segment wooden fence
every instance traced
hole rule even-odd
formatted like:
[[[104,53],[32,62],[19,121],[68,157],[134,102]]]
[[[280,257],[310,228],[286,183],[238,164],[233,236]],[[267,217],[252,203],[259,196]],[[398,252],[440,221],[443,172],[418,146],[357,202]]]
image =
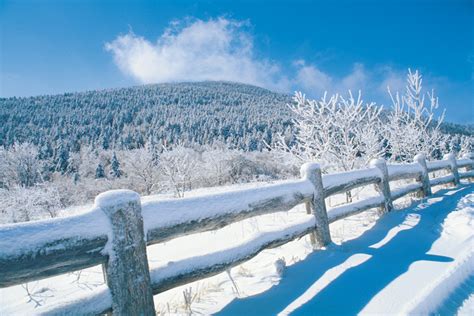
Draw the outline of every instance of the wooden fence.
[[[37,311],[46,314],[99,314],[112,311],[115,315],[154,315],[153,295],[190,282],[215,275],[250,259],[266,248],[276,247],[309,234],[315,247],[323,247],[331,242],[329,223],[376,207],[381,214],[392,211],[393,201],[414,192],[420,197],[430,196],[432,186],[451,183],[457,186],[462,178],[474,179],[474,155],[470,154],[458,160],[451,153],[439,161],[427,161],[423,155],[416,155],[414,164],[388,164],[382,159],[373,160],[367,169],[327,175],[322,176],[320,166],[315,163],[307,163],[301,167],[301,179],[247,189],[187,198],[146,202],[142,203],[138,194],[128,190],[119,190],[102,193],[96,199],[94,209],[87,213],[66,218],[0,226],[0,287],[7,287],[98,265],[103,265],[107,285],[86,296],[74,300],[67,304],[45,307]],[[182,236],[218,229],[230,224],[255,216],[288,210],[302,203],[306,204],[307,220],[277,232],[262,233],[253,239],[234,247],[210,253],[199,257],[183,259],[155,269],[149,269],[145,246],[167,241]],[[371,184],[375,185],[377,196],[336,207],[326,210],[325,198]],[[390,190],[390,181],[415,178],[414,182],[395,190]],[[448,170],[447,175],[429,179],[437,170]]]

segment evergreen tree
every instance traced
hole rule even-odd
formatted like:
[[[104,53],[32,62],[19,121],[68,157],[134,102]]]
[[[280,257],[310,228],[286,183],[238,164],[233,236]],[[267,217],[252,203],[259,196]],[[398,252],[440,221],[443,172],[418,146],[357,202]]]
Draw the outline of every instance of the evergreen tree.
[[[41,146],[39,152],[39,159],[44,160],[52,157],[53,155],[53,150],[51,146],[50,142],[47,142]]]
[[[103,149],[107,150],[108,148],[109,150],[110,144],[109,138],[108,134],[103,137],[102,145]]]
[[[112,157],[111,164],[112,170],[112,174],[115,178],[119,178],[122,176],[122,172],[120,168],[120,163],[117,157],[115,152],[114,152]]]
[[[56,171],[62,172],[61,173],[61,174],[65,174],[67,172],[69,163],[69,151],[66,145],[61,144],[58,149],[56,159]]]
[[[105,176],[105,172],[104,168],[101,163],[99,163],[96,169],[95,178],[97,179],[104,178]]]
[[[73,176],[73,180],[74,184],[77,184],[79,182],[80,178],[79,172],[75,171],[77,172],[74,172]]]
[[[43,181],[50,181],[51,179],[51,175],[54,170],[54,166],[50,161],[47,161],[43,162],[40,173],[41,173],[41,177]]]

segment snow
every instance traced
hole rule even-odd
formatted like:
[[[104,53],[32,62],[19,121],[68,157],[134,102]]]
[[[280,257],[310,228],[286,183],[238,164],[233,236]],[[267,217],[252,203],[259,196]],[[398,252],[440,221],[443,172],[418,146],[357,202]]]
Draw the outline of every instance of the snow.
[[[451,174],[449,174],[445,176],[437,177],[435,178],[430,180],[430,185],[433,187],[441,184],[445,184],[454,181],[454,176]]]
[[[427,167],[430,172],[433,171],[450,167],[450,161],[446,160],[440,160],[438,161],[428,161],[427,163]]]
[[[466,316],[474,314],[474,293],[473,294],[469,294],[471,295],[461,303],[463,304],[459,307],[457,314],[458,315],[466,315]],[[474,280],[471,283],[470,288],[471,290],[474,286]],[[474,279],[474,276],[473,278],[471,275],[471,279]]]
[[[204,314],[215,313],[222,309],[224,314],[233,314],[237,302],[244,302],[241,308],[252,308],[265,314],[290,312],[301,313],[319,297],[329,291],[339,300],[348,299],[348,309],[356,306],[375,313],[386,310],[396,313],[420,308],[414,299],[423,295],[443,300],[448,293],[432,294],[430,288],[437,288],[435,280],[441,276],[459,275],[451,288],[456,288],[466,274],[448,272],[458,270],[454,264],[467,256],[465,247],[473,237],[472,214],[465,211],[472,201],[459,206],[459,211],[450,213],[462,197],[473,190],[473,185],[457,190],[443,190],[413,207],[399,212],[391,212],[382,218],[371,228],[375,220],[374,211],[368,211],[331,224],[331,233],[335,242],[324,251],[313,252],[307,236],[274,249],[265,250],[254,258],[237,267],[208,279],[182,286],[155,296],[156,311],[184,313],[181,305],[183,289],[191,288],[204,298],[193,303],[192,310]],[[306,229],[314,225],[313,217],[305,213],[304,205],[299,205],[290,211],[264,215],[227,226],[220,230],[186,236],[148,247],[147,251],[153,280],[159,282],[177,273],[181,274],[196,268],[205,268],[214,263],[226,263],[245,253],[251,253],[272,239]],[[250,207],[257,199],[279,197],[290,200],[295,193],[312,194],[312,185],[306,181],[285,181],[272,184],[241,185],[236,192],[226,192],[237,187],[201,189],[180,200],[166,200],[155,196],[141,198],[145,215],[158,217],[156,225],[169,225],[175,217],[165,212],[185,212],[191,203],[194,209],[205,212],[186,212],[178,221],[197,220],[226,212],[236,212]],[[30,283],[44,306],[34,307],[20,285],[0,290],[0,314],[62,313],[65,303],[73,303],[73,307],[83,307],[92,302],[100,302],[99,307],[107,306],[110,294],[104,284],[101,267],[82,270],[82,275],[76,279],[77,272]],[[81,234],[106,231],[107,218],[99,208],[91,210],[96,218],[89,213],[76,216],[84,216]],[[327,210],[329,214],[344,214],[365,200]],[[360,197],[368,195],[373,195],[373,188],[369,185]],[[370,294],[360,290],[360,283],[369,288]],[[212,193],[209,204],[202,195]],[[156,213],[158,207],[167,206],[166,211]],[[254,196],[250,194],[252,187],[261,194]],[[276,293],[280,296],[267,302],[265,298],[272,297]],[[238,296],[242,299],[224,307]],[[408,276],[414,266],[418,272]],[[385,284],[383,289],[379,288],[378,280]],[[321,305],[322,314],[329,303]],[[429,249],[437,243],[437,248]]]
[[[307,162],[302,165],[300,169],[303,177],[308,177],[309,174],[314,172],[319,169],[320,170],[321,170],[321,166],[319,163],[313,162]]]
[[[474,230],[474,194],[469,194],[461,200],[458,206],[459,211],[450,213],[443,224],[442,236],[447,240],[454,242],[458,240],[463,240],[466,244],[466,251],[462,252],[460,256],[456,258],[452,265],[436,278],[430,286],[420,293],[411,305],[406,308],[407,314],[454,314],[459,307],[459,314],[462,315],[461,306],[464,301],[469,302],[469,296],[474,295],[474,249],[472,245],[474,238],[473,234]],[[433,248],[443,246],[439,244],[443,241],[438,241]],[[472,306],[471,313],[465,314],[472,314]]]
[[[342,218],[360,210],[365,208],[370,205],[381,204],[385,201],[383,196],[376,196],[374,197],[366,198],[360,201],[342,205],[334,208],[328,209],[327,214],[328,212],[328,219],[330,223],[338,219]]]
[[[170,262],[166,265],[161,267],[151,268],[151,277],[152,283],[160,283],[164,280],[188,273],[194,270],[199,270],[214,266],[223,265],[237,260],[242,257],[251,256],[258,253],[259,249],[273,242],[272,241],[300,234],[315,226],[315,218],[309,214],[294,222],[285,223],[281,226],[275,226],[270,228],[266,228],[256,233],[246,235],[243,241],[236,243],[229,242],[225,248],[217,251],[211,251],[203,255],[189,258],[175,262]]]
[[[401,188],[391,190],[391,194],[392,200],[396,200],[411,192],[415,191],[422,188],[422,184],[420,183],[410,183],[412,184],[405,185]]]
[[[435,310],[458,284],[473,273],[473,251],[472,242],[474,238],[473,214],[474,200],[474,185],[452,190],[443,190],[407,209],[392,212],[379,219],[376,225],[357,238],[343,243],[330,245],[325,251],[317,251],[309,255],[306,259],[287,268],[284,276],[280,283],[264,293],[251,297],[236,299],[221,311],[221,315],[258,314],[288,314],[296,315],[317,314],[422,314]]]
[[[41,307],[35,310],[36,314],[46,315],[50,316],[57,315],[71,315],[76,314],[79,310],[81,315],[92,315],[96,314],[98,310],[101,311],[108,309],[112,303],[112,298],[109,290],[107,286],[103,285],[89,292],[69,297],[67,299],[55,302],[44,307]]]
[[[418,315],[422,314],[426,315],[431,314],[439,314],[435,311],[442,306],[443,302],[448,299],[451,293],[455,292],[457,287],[463,283],[463,281],[474,275],[474,256],[473,252],[466,251],[460,258],[456,258],[455,263],[450,267],[441,275],[432,281],[434,282],[424,289],[415,297],[410,305],[406,307],[403,313],[409,315]]]
[[[240,213],[252,209],[252,207],[262,201],[280,198],[282,202],[287,202],[295,198],[295,196],[307,197],[312,195],[314,189],[311,183],[307,180],[299,180],[297,181],[282,181],[279,183],[259,187],[239,189],[239,186],[234,186],[232,191],[224,192],[212,193],[200,196],[187,197],[180,199],[161,200],[155,201],[150,200],[142,204],[142,212],[144,220],[145,231],[172,226],[177,224],[203,220],[221,215],[235,213]]]
[[[463,172],[459,172],[459,176],[462,178],[466,178],[470,177],[474,178],[474,170],[470,170],[470,171]]]
[[[11,256],[17,255],[40,249],[45,253],[55,247],[53,242],[58,240],[71,238],[84,239],[93,238],[105,235],[110,229],[110,224],[106,215],[98,208],[94,208],[82,214],[64,218],[43,220],[16,224],[9,224],[0,226],[0,241],[1,257],[5,258]],[[47,245],[52,242],[54,246]]]
[[[105,209],[131,201],[140,201],[140,195],[134,191],[121,189],[123,190],[112,190],[104,192],[98,195],[95,199],[95,206],[101,208]]]
[[[474,160],[465,158],[463,159],[457,159],[456,161],[458,168],[461,168],[472,165],[474,164]]]
[[[359,170],[337,173],[325,175],[322,177],[324,189],[329,190],[332,188],[337,187],[346,183],[352,182],[356,181],[360,179],[372,177],[377,177],[381,178],[382,176],[380,171],[376,168],[369,168],[365,169]]]
[[[389,178],[395,178],[399,177],[408,173],[411,174],[419,174],[423,171],[422,170],[421,166],[417,163],[412,163],[408,164],[393,164],[387,165],[388,172],[389,176]]]

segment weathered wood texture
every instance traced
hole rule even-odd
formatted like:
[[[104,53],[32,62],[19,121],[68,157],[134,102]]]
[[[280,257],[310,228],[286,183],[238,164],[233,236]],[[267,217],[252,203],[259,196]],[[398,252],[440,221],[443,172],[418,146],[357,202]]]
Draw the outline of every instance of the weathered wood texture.
[[[468,154],[463,156],[465,158],[457,160],[458,169],[459,168],[467,168],[472,169],[474,161],[474,157],[472,158],[467,158],[471,156],[471,154]]]
[[[380,174],[377,168],[371,168],[370,169],[360,170],[353,171],[333,174],[323,176],[324,194],[325,198],[335,194],[344,193],[350,190],[363,186],[379,182],[380,180]]]
[[[445,160],[442,160],[438,161],[427,161],[427,167],[429,172],[433,172],[436,171],[450,168],[450,164],[449,161]]]
[[[41,279],[91,267],[105,262],[106,258],[101,252],[107,240],[106,238],[100,238],[93,240],[74,240],[69,239],[59,240],[56,244],[62,247],[61,251],[57,250],[50,254],[47,253],[35,255],[36,252],[31,252],[23,256],[17,256],[9,258],[0,259],[0,287],[6,287],[28,282],[36,281]]]
[[[154,268],[150,271],[153,293],[157,294],[170,289],[195,281],[213,276],[223,272],[244,262],[251,259],[257,255],[263,250],[281,246],[293,240],[301,238],[314,231],[315,223],[314,217],[309,217],[306,221],[287,228],[284,234],[277,231],[267,232],[260,233],[257,237],[253,238],[235,246],[224,250],[213,252],[203,256],[192,258],[188,258],[168,263],[167,265]],[[102,288],[86,299],[76,302],[69,306],[65,304],[47,309],[42,309],[40,313],[45,313],[49,315],[67,315],[74,314],[81,305],[81,304],[100,301],[102,304],[95,308],[88,308],[87,311],[91,314],[101,314],[111,310],[111,300],[107,297],[108,289]]]
[[[415,163],[405,164],[395,164],[387,165],[389,180],[391,181],[405,179],[415,178],[419,177],[422,172],[423,171],[421,166],[417,163],[416,156],[415,159]]]
[[[460,175],[459,173],[460,179],[470,179],[474,178],[474,170],[469,170],[471,171],[461,172]]]
[[[232,248],[202,256],[195,259],[193,258],[175,262],[163,268],[152,269],[151,273],[153,292],[157,294],[169,289],[218,274],[251,259],[264,250],[281,246],[293,240],[301,238],[310,233],[314,230],[315,221],[312,219],[303,223],[296,225],[289,229],[283,234],[275,232],[264,233],[257,237],[233,248]]]
[[[392,197],[393,202],[394,201],[410,193],[419,191],[422,187],[422,184],[420,183],[413,183],[405,186],[392,191],[391,195]]]
[[[470,175],[473,174],[474,164],[474,152],[470,152],[472,153],[467,153],[463,155],[463,159],[460,160],[462,161],[458,161],[458,166],[461,167],[459,168],[464,167],[466,171],[463,175],[460,175],[461,178],[466,178],[470,182],[474,182],[474,175]]]
[[[388,169],[385,160],[378,158],[380,159],[374,159],[370,162],[370,166],[376,168],[380,171],[381,176],[380,181],[375,184],[375,188],[377,192],[378,192],[383,196],[384,200],[383,207],[379,208],[379,213],[381,214],[385,213],[390,212],[393,208],[391,193],[390,189],[389,180]]]
[[[444,156],[444,157],[449,163],[449,167],[453,176],[453,185],[456,186],[460,183],[460,181],[456,159],[454,154],[451,153]]]
[[[108,221],[105,215],[97,208],[87,213],[66,218],[46,220],[41,221],[7,225],[0,225],[0,287],[10,286],[90,267],[105,262],[106,258],[102,252],[107,242],[107,235],[103,228]]]
[[[309,202],[312,198],[314,189],[311,183],[303,179],[303,180],[287,182],[249,189],[175,200],[167,200],[148,203],[144,203],[143,212],[147,234],[147,245],[164,242],[175,238],[202,232],[215,230],[245,219],[261,215],[287,211],[304,202]],[[162,220],[166,217],[170,218],[174,213],[178,219]],[[179,216],[188,213],[185,220],[179,220]],[[188,205],[193,205],[191,211]],[[249,194],[255,198],[248,198]],[[228,205],[223,208],[223,204]]]
[[[112,296],[112,310],[114,315],[155,315],[147,255],[144,236],[140,197],[137,193],[127,190],[117,190],[103,193],[96,198],[96,203],[110,219],[112,226],[111,239],[107,247],[108,259],[106,266],[106,280]],[[113,203],[112,198],[118,198],[118,202]]]
[[[105,231],[101,231],[104,225],[98,225],[107,219],[101,210],[94,210],[86,214],[63,219],[54,219],[46,221],[12,225],[0,226],[0,282],[0,287],[10,286],[86,268],[106,262],[107,258],[102,252],[107,242],[107,235]],[[250,217],[282,211],[287,211],[299,204],[312,198],[313,185],[307,181],[296,181],[288,183],[284,186],[290,188],[296,193],[288,195],[279,194],[280,185],[272,185],[268,187],[275,193],[266,199],[252,201],[244,207],[230,210],[218,209],[215,214],[211,213],[207,216],[198,216],[194,219],[177,220],[163,225],[148,226],[147,245],[163,242],[171,239],[195,233],[218,229],[230,224]],[[155,211],[161,207],[161,211],[180,211],[180,207],[188,206],[190,203],[177,203],[168,207],[165,203],[150,203],[147,212],[143,215],[148,215],[148,223],[154,217],[159,219],[161,214]],[[77,237],[63,238],[59,233],[55,235],[55,230],[66,231],[72,234],[82,235],[75,225],[80,223],[88,232],[89,238]],[[45,242],[38,242],[34,236],[46,234],[50,236]],[[24,241],[21,251],[6,251],[19,247],[17,237]],[[238,201],[244,196],[245,191],[230,197],[234,201]],[[194,210],[197,215],[202,211],[206,212],[209,205],[204,205],[203,208]],[[256,188],[257,193],[264,189]],[[201,203],[206,197],[200,197]]]
[[[315,247],[324,247],[331,243],[331,239],[328,219],[325,201],[321,170],[319,164],[315,163],[306,163],[301,168],[301,176],[302,178],[311,182],[314,188],[313,198],[309,203],[310,209],[316,221],[315,242]]]
[[[431,187],[439,185],[446,184],[454,182],[454,176],[451,174],[444,176],[435,178],[430,180],[430,183]]]
[[[426,160],[426,156],[424,154],[420,153],[415,156],[414,159],[417,162],[421,169],[421,173],[419,175],[416,179],[417,182],[421,184],[421,189],[419,192],[418,197],[426,197],[431,195],[432,194],[429,176],[429,172],[427,166]]]
[[[474,176],[472,154],[457,161],[451,155],[442,161],[428,162],[422,157],[415,157],[416,163],[405,165],[391,165],[387,167],[384,161],[375,163],[368,169],[321,176],[321,170],[317,164],[307,164],[301,168],[302,180],[256,188],[174,201],[147,202],[141,210],[138,194],[131,199],[102,204],[98,202],[98,207],[87,214],[68,218],[22,224],[0,226],[0,288],[106,263],[108,287],[82,301],[94,304],[94,298],[102,300],[96,309],[89,307],[86,311],[103,312],[113,310],[115,314],[153,314],[152,294],[222,272],[251,258],[266,248],[279,246],[309,233],[313,234],[318,246],[324,246],[331,242],[329,223],[361,212],[371,208],[382,207],[386,212],[392,208],[392,201],[412,192],[422,191],[424,196],[431,194],[431,186],[457,181]],[[306,203],[312,217],[304,223],[286,229],[283,234],[276,232],[269,233],[231,249],[227,253],[218,252],[202,257],[186,259],[163,268],[152,269],[150,278],[145,248],[144,235],[148,244],[166,241],[177,237],[216,229],[253,216],[288,210],[301,203]],[[327,210],[323,198],[369,184],[375,184],[381,195]],[[417,182],[396,190],[390,191],[389,181],[415,177]],[[427,173],[442,169],[451,169],[451,174],[430,180]],[[77,313],[80,300],[72,303],[69,314]],[[54,309],[60,314],[69,309],[66,305]],[[466,172],[458,173],[458,168],[466,168]],[[227,202],[214,204],[213,199]],[[145,230],[143,226],[142,214],[145,221]],[[25,242],[18,245],[18,239]],[[172,218],[165,218],[167,213]]]
[[[347,217],[352,216],[372,208],[377,208],[384,207],[385,203],[385,200],[383,196],[377,196],[375,197],[369,198],[359,201],[342,205],[342,206],[335,207],[328,210],[328,217],[330,224],[336,221]]]

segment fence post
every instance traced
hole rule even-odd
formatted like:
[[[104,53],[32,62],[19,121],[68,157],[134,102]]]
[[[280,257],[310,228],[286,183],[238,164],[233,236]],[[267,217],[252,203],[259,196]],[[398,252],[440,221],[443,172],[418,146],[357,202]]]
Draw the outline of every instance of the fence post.
[[[419,196],[417,197],[426,197],[431,195],[432,194],[430,181],[429,178],[429,174],[426,161],[426,155],[422,153],[418,153],[414,158],[414,159],[420,166],[422,170],[422,171],[419,177],[417,177],[416,181],[421,183],[422,187],[418,194]]]
[[[382,194],[384,198],[384,206],[378,210],[380,214],[383,214],[389,212],[393,209],[393,205],[390,188],[389,181],[388,169],[385,160],[380,158],[370,160],[370,166],[379,169],[381,173],[382,177],[380,182],[375,184],[376,191]]]
[[[455,155],[452,153],[448,153],[450,154],[446,154],[443,158],[449,161],[451,171],[454,178],[453,184],[455,186],[459,185],[460,181],[459,176],[457,164]]]
[[[315,217],[316,223],[316,228],[312,238],[313,246],[316,247],[324,247],[331,243],[331,238],[330,234],[328,217],[325,203],[324,190],[320,165],[316,163],[306,163],[300,168],[301,177],[311,182],[314,188],[314,192],[312,200],[306,204],[307,212]]]
[[[135,192],[128,190],[113,190],[98,195],[95,200],[95,205],[100,208],[108,217],[111,223],[112,229],[107,246],[109,258],[105,266],[106,278],[112,297],[112,314],[117,315],[155,315],[153,299],[146,248],[141,210],[140,196]]]
[[[465,153],[462,157],[462,158],[467,159],[473,160],[474,162],[474,152],[468,152],[470,153]],[[469,165],[468,164],[465,168],[466,171],[468,172],[473,170],[473,164]],[[468,183],[470,183],[474,182],[474,177],[470,177],[466,179],[470,182]]]

